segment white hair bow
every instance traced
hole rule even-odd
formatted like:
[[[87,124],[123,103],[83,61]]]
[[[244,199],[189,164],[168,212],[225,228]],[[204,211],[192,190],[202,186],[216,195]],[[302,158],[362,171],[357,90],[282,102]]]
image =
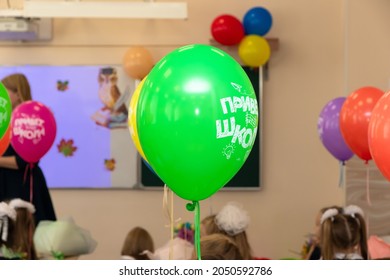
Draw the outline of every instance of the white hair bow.
[[[349,205],[344,208],[344,213],[345,215],[349,215],[353,217],[354,218],[355,218],[355,214],[359,214],[363,217],[364,217],[364,213],[362,209],[358,206],[354,205]]]
[[[325,220],[329,219],[330,218],[332,222],[334,220],[334,216],[338,215],[339,213],[339,212],[336,208],[332,208],[327,210],[322,214],[320,221],[321,224],[323,224]]]
[[[19,198],[15,198],[17,199],[14,199],[9,202],[9,206],[14,209],[22,208],[26,208],[31,214],[35,213],[35,206],[32,204]]]

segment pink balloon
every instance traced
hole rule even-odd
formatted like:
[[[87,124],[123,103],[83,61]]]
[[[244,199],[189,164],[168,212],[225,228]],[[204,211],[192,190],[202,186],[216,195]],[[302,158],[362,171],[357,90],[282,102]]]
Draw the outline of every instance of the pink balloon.
[[[16,107],[12,112],[11,125],[12,130],[11,143],[16,152],[27,162],[32,163],[38,162],[47,152],[51,148],[56,136],[56,122],[50,109],[41,103],[34,101],[27,101]]]

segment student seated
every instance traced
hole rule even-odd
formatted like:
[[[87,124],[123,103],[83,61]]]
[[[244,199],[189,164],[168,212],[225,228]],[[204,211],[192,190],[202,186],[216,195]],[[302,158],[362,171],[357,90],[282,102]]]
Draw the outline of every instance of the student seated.
[[[6,202],[1,202],[0,205],[0,259],[22,259],[33,260],[37,259],[36,251],[32,239],[35,228],[34,215],[35,209],[34,205],[21,199],[17,198]]]
[[[221,209],[219,213],[215,215],[211,215],[203,219],[201,223],[201,236],[206,236],[215,233],[220,233],[232,238],[237,245],[240,250],[243,259],[247,260],[251,260],[255,259],[252,254],[252,251],[247,237],[246,230],[249,225],[250,218],[246,211],[239,205],[235,203],[230,202]]]
[[[316,216],[315,221],[314,234],[310,235],[310,238],[305,243],[302,250],[302,259],[309,260],[319,260],[321,257],[320,239],[321,229],[321,225],[320,221],[322,216],[325,211],[332,208],[337,209],[340,213],[343,211],[342,207],[336,206],[332,206],[328,207],[324,207],[320,209]]]
[[[331,208],[325,211],[321,217],[320,221],[321,227],[321,240],[320,240],[322,259],[327,260],[337,259],[340,260],[368,260],[368,253],[366,227],[363,211],[359,206],[351,205],[342,209],[341,213],[338,208]]]
[[[131,260],[151,260],[147,252],[154,253],[154,245],[153,240],[151,236],[148,231],[140,227],[136,227],[129,231],[125,239],[121,252],[121,258]]]

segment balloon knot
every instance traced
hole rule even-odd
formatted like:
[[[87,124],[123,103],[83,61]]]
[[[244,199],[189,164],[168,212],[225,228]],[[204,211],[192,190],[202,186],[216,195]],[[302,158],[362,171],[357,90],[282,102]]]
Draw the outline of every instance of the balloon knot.
[[[186,209],[189,211],[194,211],[196,207],[197,203],[198,202],[194,201],[186,204]]]

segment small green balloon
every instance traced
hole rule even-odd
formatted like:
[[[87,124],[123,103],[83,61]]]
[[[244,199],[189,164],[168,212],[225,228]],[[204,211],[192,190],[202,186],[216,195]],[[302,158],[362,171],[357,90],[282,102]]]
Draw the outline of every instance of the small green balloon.
[[[11,118],[12,108],[11,102],[8,93],[6,89],[2,83],[0,83],[0,140],[4,135],[9,126]]]
[[[255,92],[249,79],[242,67],[228,54],[217,48],[205,45],[189,45],[177,49],[167,55],[156,64],[147,77],[141,91],[137,108],[137,125],[140,143],[148,161],[160,178],[179,196],[187,200],[198,201],[208,198],[225,185],[240,169],[249,155],[256,137],[258,122],[258,107]]]

